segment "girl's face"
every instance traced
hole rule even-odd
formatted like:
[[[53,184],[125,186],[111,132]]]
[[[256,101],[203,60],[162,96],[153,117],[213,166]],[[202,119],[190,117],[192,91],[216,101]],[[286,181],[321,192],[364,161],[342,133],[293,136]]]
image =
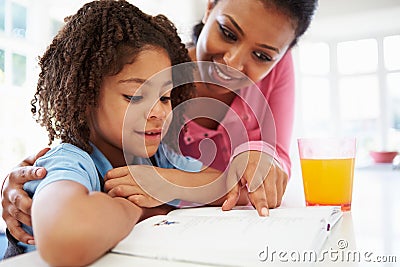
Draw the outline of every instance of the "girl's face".
[[[201,74],[208,75],[227,87],[233,89],[239,89],[234,87],[240,83],[239,79],[243,79],[245,74],[252,82],[257,82],[264,78],[285,53],[289,47],[295,36],[292,22],[289,18],[272,7],[266,8],[262,1],[258,0],[221,0],[216,4],[211,0],[209,0],[207,11],[203,19],[205,25],[199,37],[196,48],[196,60],[212,62],[224,64],[237,70],[244,74],[239,76],[237,71],[231,71],[230,68],[215,67],[216,64],[211,64],[209,69]],[[226,93],[227,89],[223,87],[208,84],[208,88],[218,93]],[[202,77],[204,79],[208,81],[209,77]]]
[[[157,150],[162,137],[167,131],[171,118],[172,110],[170,98],[170,93],[173,86],[172,79],[171,62],[167,53],[160,48],[152,48],[140,52],[132,64],[126,64],[118,74],[104,77],[100,90],[98,106],[90,114],[91,140],[106,156],[115,167],[112,161],[119,157],[119,161],[117,165],[121,165],[122,148],[126,156],[151,157]],[[158,74],[150,79],[154,74]]]

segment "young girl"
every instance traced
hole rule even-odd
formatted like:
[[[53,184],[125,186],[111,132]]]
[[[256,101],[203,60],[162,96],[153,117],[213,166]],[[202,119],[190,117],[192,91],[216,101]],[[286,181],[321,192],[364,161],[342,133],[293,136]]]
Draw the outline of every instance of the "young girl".
[[[47,128],[50,144],[58,137],[63,142],[53,148],[36,162],[37,166],[45,167],[48,172],[46,179],[25,183],[24,188],[33,197],[32,212],[32,228],[24,224],[25,229],[35,235],[36,247],[42,257],[48,264],[58,266],[72,266],[87,265],[105,253],[127,235],[139,220],[149,215],[150,210],[138,207],[129,200],[119,197],[113,198],[102,192],[103,175],[112,168],[126,165],[126,160],[133,161],[135,157],[153,158],[153,163],[163,168],[163,158],[171,151],[165,146],[160,146],[160,142],[168,127],[173,106],[179,104],[192,96],[193,85],[189,83],[173,88],[175,73],[170,66],[191,61],[171,22],[163,16],[152,17],[143,13],[137,8],[125,1],[102,0],[86,4],[74,15],[67,18],[65,26],[57,35],[39,62],[41,69],[36,93],[32,102],[32,111],[39,123]],[[188,171],[201,171],[202,163],[176,154],[174,165]],[[9,246],[6,256],[33,250],[34,246],[13,240]],[[135,146],[123,151],[122,136]],[[128,106],[131,121],[123,126]],[[218,172],[204,171],[200,175],[214,173]],[[148,79],[158,73],[155,79]]]

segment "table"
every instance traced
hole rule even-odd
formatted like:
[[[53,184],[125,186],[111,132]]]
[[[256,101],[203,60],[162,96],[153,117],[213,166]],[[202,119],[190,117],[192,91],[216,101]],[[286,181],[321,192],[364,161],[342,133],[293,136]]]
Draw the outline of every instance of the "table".
[[[366,167],[356,168],[354,176],[352,211],[344,213],[343,217],[334,228],[323,248],[325,259],[319,266],[400,266],[400,170],[393,170],[391,164],[376,164]],[[100,267],[109,266],[153,266],[199,266],[195,264],[148,259],[108,253],[90,266]],[[293,169],[293,174],[286,191],[282,207],[297,207],[305,205],[303,190],[299,167],[295,165]],[[5,260],[0,263],[0,267],[30,266],[35,267],[48,266],[41,260],[37,251]],[[279,266],[292,266],[291,263],[279,263]],[[309,262],[301,266],[310,266]]]

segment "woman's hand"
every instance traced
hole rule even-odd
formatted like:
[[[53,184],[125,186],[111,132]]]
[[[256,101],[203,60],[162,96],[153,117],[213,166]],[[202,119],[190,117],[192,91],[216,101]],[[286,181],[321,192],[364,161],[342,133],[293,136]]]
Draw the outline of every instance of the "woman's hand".
[[[107,172],[106,176],[104,177],[105,181],[104,189],[111,197],[122,197],[126,198],[137,206],[148,208],[155,207],[164,203],[158,200],[150,195],[149,193],[142,189],[142,187],[148,189],[151,187],[156,191],[160,191],[163,189],[154,189],[154,186],[158,184],[156,174],[155,167],[144,165],[132,165],[113,169]],[[139,176],[145,178],[139,180]],[[136,182],[140,180],[140,185]],[[146,185],[142,183],[147,182]]]
[[[34,238],[23,230],[21,223],[31,226],[31,212],[32,200],[24,190],[23,186],[27,181],[36,180],[44,178],[46,174],[46,170],[43,168],[31,167],[37,159],[45,154],[51,148],[45,148],[35,155],[30,156],[25,159],[15,168],[11,171],[5,179],[2,189],[2,208],[3,206],[2,216],[11,234],[18,240],[28,244],[34,244]]]
[[[281,205],[282,198],[285,191],[288,180],[288,176],[273,158],[273,157],[265,153],[258,151],[246,151],[236,156],[232,161],[229,167],[228,174],[228,188],[232,188],[227,195],[227,199],[224,203],[222,207],[223,210],[230,210],[235,206],[240,195],[240,190],[243,186],[247,185],[249,191],[248,196],[251,203],[257,210],[260,216],[267,216],[269,213],[269,208],[274,208]]]

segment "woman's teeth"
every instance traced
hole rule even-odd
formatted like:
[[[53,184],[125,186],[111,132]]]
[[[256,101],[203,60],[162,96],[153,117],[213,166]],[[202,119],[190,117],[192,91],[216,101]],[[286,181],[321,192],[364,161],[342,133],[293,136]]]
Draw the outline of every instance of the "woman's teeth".
[[[232,78],[226,75],[222,72],[221,71],[217,66],[215,66],[216,72],[220,78],[224,79],[225,80],[232,80]]]

